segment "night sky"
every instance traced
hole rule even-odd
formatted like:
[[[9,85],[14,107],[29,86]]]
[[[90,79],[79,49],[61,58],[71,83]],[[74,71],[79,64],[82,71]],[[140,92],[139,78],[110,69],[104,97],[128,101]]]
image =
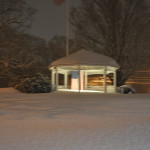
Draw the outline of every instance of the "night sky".
[[[54,3],[53,0],[26,0],[30,5],[36,9],[37,9],[37,11],[34,17],[34,21],[33,21],[31,29],[28,31],[32,34],[39,37],[46,39],[47,41],[51,39],[54,35],[65,35],[65,2],[59,6]],[[70,0],[70,8],[73,6],[77,6],[80,4],[80,0]],[[70,29],[71,34],[70,34],[72,37],[72,30]]]

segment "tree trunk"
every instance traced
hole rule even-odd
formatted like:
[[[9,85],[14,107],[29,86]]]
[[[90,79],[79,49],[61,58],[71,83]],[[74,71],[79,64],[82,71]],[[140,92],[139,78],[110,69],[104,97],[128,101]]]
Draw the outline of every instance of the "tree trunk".
[[[119,69],[117,72],[117,87],[123,85],[124,85],[127,80],[127,78],[125,77],[123,72]]]

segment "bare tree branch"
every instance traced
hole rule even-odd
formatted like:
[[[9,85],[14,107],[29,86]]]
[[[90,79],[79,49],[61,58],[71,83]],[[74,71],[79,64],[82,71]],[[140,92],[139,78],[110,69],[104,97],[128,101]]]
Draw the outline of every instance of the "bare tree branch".
[[[150,51],[150,44],[149,46],[150,38],[150,5],[149,1],[145,0],[86,0],[82,0],[81,6],[72,10],[71,14],[70,21],[74,27],[75,36],[78,41],[84,48],[109,56],[113,58],[119,63],[121,67],[118,71],[118,85],[124,84],[125,81],[137,70],[145,64],[149,63]]]

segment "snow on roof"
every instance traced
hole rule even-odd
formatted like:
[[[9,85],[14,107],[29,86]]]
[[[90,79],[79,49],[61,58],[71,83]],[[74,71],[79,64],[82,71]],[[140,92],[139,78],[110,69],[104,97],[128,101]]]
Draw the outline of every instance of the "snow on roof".
[[[54,66],[58,66],[73,65],[97,65],[106,66],[110,66],[114,67],[119,68],[119,66],[116,61],[109,57],[103,55],[88,51],[84,50],[80,50],[82,51],[79,51],[70,55],[59,59],[51,63],[50,67]]]

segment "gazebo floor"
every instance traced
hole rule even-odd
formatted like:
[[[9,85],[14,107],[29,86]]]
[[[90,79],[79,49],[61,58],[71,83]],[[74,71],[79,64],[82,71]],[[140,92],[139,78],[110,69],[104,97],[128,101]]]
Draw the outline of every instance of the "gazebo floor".
[[[91,92],[100,93],[104,93],[104,91],[92,90],[78,90],[64,89],[59,89],[56,91],[61,91],[74,92]]]

